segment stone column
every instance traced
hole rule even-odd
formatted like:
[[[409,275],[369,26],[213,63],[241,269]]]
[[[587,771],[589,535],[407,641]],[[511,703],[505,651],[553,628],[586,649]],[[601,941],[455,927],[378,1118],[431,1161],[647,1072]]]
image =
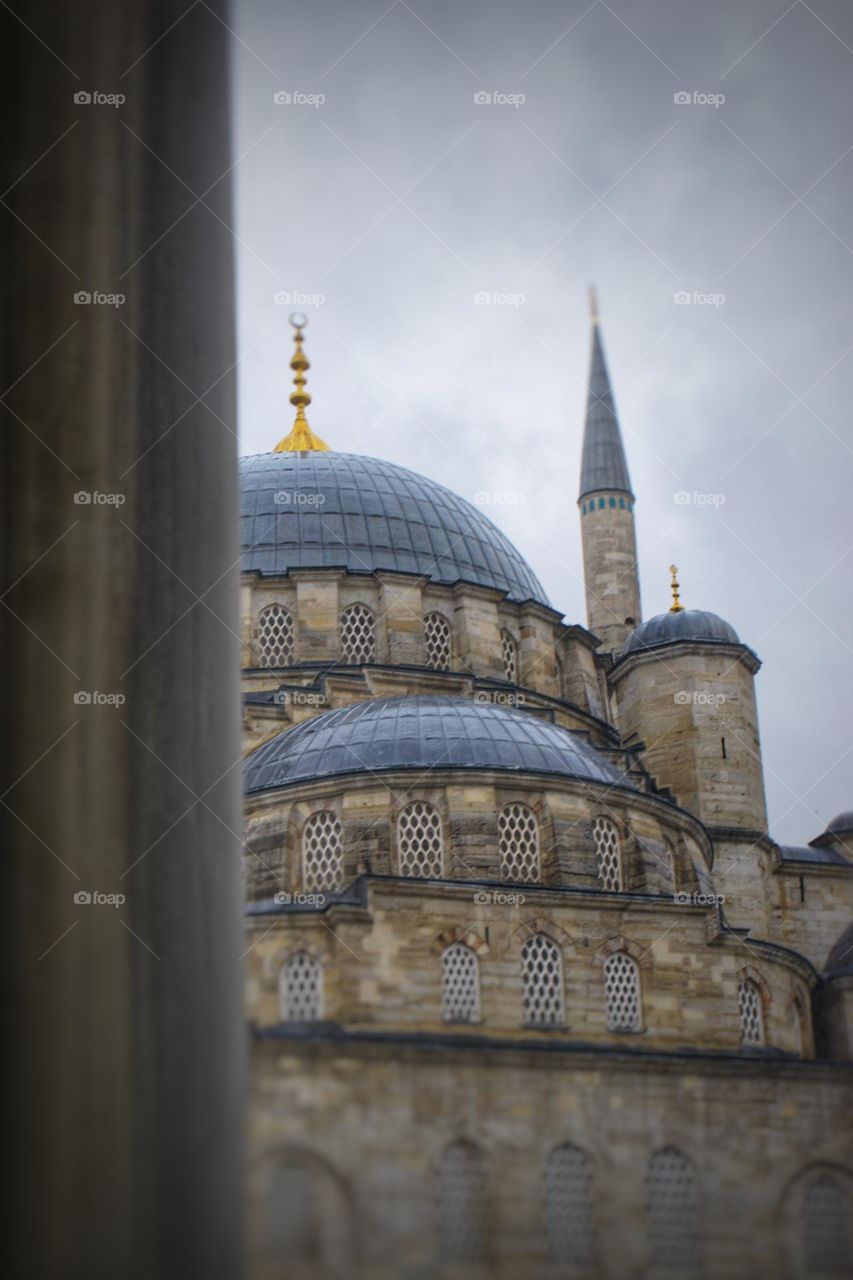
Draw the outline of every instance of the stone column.
[[[8,1018],[4,1039],[9,1113],[3,1144],[10,1169],[4,1252],[8,1274],[42,1280],[240,1279],[244,1028],[241,1007],[240,806],[233,296],[229,189],[228,40],[221,0],[192,8],[165,0],[32,0],[0,11],[6,103],[0,115],[4,235],[10,251],[1,279],[7,316],[0,363],[2,562],[3,849],[2,971]]]

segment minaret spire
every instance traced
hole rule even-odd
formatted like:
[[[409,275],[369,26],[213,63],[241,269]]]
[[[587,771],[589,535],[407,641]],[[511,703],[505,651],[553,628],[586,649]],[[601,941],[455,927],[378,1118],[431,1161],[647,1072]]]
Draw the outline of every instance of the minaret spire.
[[[290,317],[290,322],[295,332],[295,347],[290,366],[294,373],[295,390],[290,394],[290,402],[296,407],[296,414],[292,430],[274,447],[274,452],[297,451],[328,451],[329,447],[321,438],[313,433],[305,415],[305,409],[311,402],[311,395],[306,389],[306,381],[305,374],[310,366],[308,359],[303,350],[303,330],[308,323],[307,317],[300,313],[293,313]]]
[[[629,633],[640,621],[640,598],[633,510],[634,499],[602,341],[597,293],[590,285],[591,354],[588,393],[582,453],[579,504],[581,520],[588,626],[601,639],[604,652],[613,652],[621,646]]]

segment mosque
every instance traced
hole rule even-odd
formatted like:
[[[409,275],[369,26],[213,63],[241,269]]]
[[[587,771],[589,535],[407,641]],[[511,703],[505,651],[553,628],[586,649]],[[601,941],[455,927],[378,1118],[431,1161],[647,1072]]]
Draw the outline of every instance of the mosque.
[[[507,1280],[825,1278],[853,1276],[853,810],[840,814],[804,848],[779,845],[768,832],[755,688],[761,659],[722,616],[681,605],[675,567],[669,612],[642,618],[633,493],[595,308],[578,505],[586,590],[586,624],[565,621],[520,553],[480,509],[431,480],[384,460],[333,451],[309,427],[303,317],[294,317],[294,429],[272,452],[242,459],[242,648],[246,798],[247,974],[251,1044],[250,1133],[252,1274],[258,1280],[484,1278]]]

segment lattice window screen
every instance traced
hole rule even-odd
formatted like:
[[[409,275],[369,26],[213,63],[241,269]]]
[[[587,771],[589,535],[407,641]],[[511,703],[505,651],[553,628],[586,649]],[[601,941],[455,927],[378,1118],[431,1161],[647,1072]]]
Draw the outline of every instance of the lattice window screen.
[[[291,612],[278,604],[272,604],[264,609],[259,615],[257,627],[257,658],[259,666],[269,668],[280,668],[292,665],[294,658],[294,622]]]
[[[319,1020],[322,1016],[322,970],[319,961],[305,953],[297,953],[289,958],[281,971],[280,982],[280,1001],[282,1018],[286,1021],[308,1022]]]
[[[438,1200],[441,1244],[444,1260],[451,1263],[480,1263],[486,1259],[486,1218],[485,1169],[482,1155],[477,1147],[467,1142],[456,1142],[447,1147],[442,1154],[438,1174]]]
[[[375,653],[375,624],[372,611],[366,606],[356,603],[344,609],[341,616],[341,640],[342,658],[345,663],[353,664],[370,663],[374,661]]]
[[[623,887],[621,849],[619,834],[615,824],[608,817],[598,816],[593,821],[593,832],[598,862],[599,878],[604,888],[609,891],[621,891]]]
[[[450,1022],[471,1023],[479,1021],[480,1009],[479,960],[474,951],[462,942],[457,942],[446,948],[442,956],[442,1014],[444,1020]]]
[[[803,1201],[803,1226],[805,1250],[809,1273],[848,1274],[853,1264],[853,1254],[851,1250],[850,1227],[851,1208],[844,1190],[838,1179],[829,1174],[820,1174],[812,1180],[806,1189]]]
[[[517,643],[511,633],[504,629],[501,633],[501,641],[504,670],[506,680],[513,684],[517,682],[518,667],[517,654]]]
[[[545,1169],[546,1207],[549,1250],[552,1261],[565,1264],[582,1265],[592,1263],[594,1237],[592,1203],[592,1168],[588,1155],[568,1143],[554,1149],[547,1158]]]
[[[746,1045],[762,1045],[764,1041],[763,1017],[760,991],[755,982],[749,979],[744,979],[739,983],[738,992],[738,999],[741,1027],[741,1033],[742,1043]]]
[[[524,942],[521,952],[524,1014],[526,1024],[533,1026],[549,1026],[560,1025],[565,1021],[562,963],[561,953],[556,944],[544,935],[538,934]]]
[[[536,815],[527,805],[512,802],[501,810],[498,821],[498,839],[502,878],[509,880],[538,881],[540,877],[539,832]]]
[[[689,1160],[675,1148],[666,1147],[654,1154],[649,1163],[646,1177],[651,1255],[654,1266],[677,1269],[683,1274],[690,1275],[695,1271],[698,1257],[697,1200],[693,1168]]]
[[[427,654],[427,662],[430,667],[440,670],[449,670],[451,666],[452,654],[452,634],[450,624],[444,616],[436,612],[426,614],[424,620],[425,642]]]
[[[443,845],[441,820],[438,811],[428,802],[417,801],[407,805],[400,814],[398,822],[398,847],[400,871],[402,875],[434,878],[443,875]]]
[[[341,823],[332,811],[320,811],[309,816],[303,831],[304,888],[306,892],[338,891],[343,885],[343,855]]]
[[[622,951],[609,956],[604,967],[604,976],[607,1012],[607,1026],[610,1031],[637,1031],[641,1029],[641,1012],[639,974],[637,966],[633,959]]]

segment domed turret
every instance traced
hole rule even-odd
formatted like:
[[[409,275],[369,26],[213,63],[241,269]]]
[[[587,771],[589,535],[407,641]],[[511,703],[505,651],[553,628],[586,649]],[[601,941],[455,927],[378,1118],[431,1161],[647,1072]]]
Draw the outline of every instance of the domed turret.
[[[703,643],[740,645],[740,641],[736,631],[729,623],[710,611],[686,609],[671,610],[648,619],[633,631],[620,651],[620,656],[633,652],[655,648],[662,645],[690,641]]]

